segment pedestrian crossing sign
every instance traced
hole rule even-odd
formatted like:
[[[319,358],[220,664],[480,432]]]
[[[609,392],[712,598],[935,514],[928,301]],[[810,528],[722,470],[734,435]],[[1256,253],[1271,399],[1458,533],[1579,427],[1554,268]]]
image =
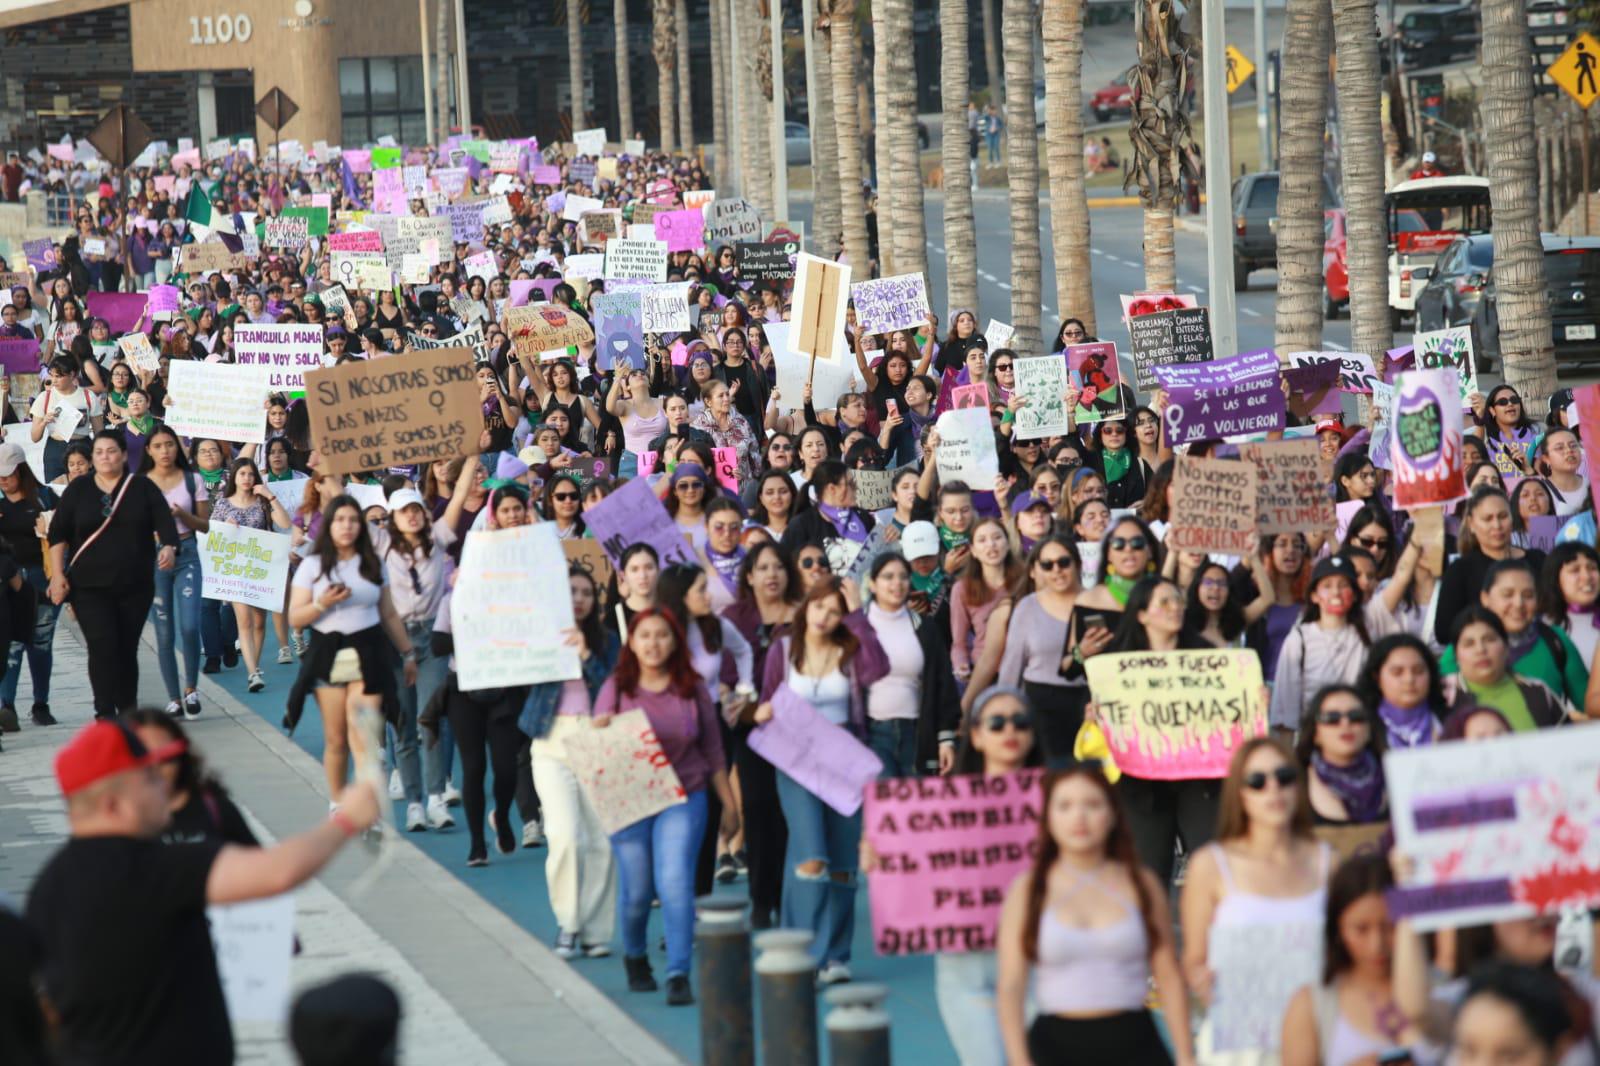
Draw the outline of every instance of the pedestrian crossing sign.
[[[1587,32],[1580,32],[1561,56],[1546,69],[1549,76],[1586,110],[1600,95],[1600,41]]]
[[[1256,70],[1253,63],[1233,45],[1229,44],[1226,50],[1226,91],[1231,94],[1244,84]]]

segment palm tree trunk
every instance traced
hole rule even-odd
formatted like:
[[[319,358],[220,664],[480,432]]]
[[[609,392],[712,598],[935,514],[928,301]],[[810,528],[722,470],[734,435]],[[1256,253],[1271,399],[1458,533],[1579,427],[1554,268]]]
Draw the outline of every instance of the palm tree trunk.
[[[571,114],[573,131],[589,128],[586,105],[584,59],[582,32],[582,0],[566,0],[566,30],[569,70],[569,88],[571,95]]]
[[[1382,87],[1376,37],[1374,0],[1333,0],[1333,29],[1337,52],[1336,79],[1342,140],[1340,151],[1346,221],[1346,265],[1349,278],[1352,349],[1379,360],[1393,344],[1388,292],[1388,237],[1384,203],[1385,181],[1379,95]]]
[[[746,5],[739,22],[750,79],[746,95],[746,121],[743,129],[747,134],[743,150],[746,166],[746,183],[743,191],[763,219],[774,219],[773,172],[771,153],[771,92],[773,87],[770,40],[767,28],[768,9],[764,0],[733,0]]]
[[[614,0],[614,50],[616,70],[619,125],[618,140],[629,139],[635,129],[633,109],[629,46],[629,29],[627,11],[627,0]]]
[[[823,0],[828,13],[826,29],[830,42],[839,179],[841,220],[844,250],[853,269],[863,275],[870,261],[864,206],[861,191],[862,184],[861,161],[863,156],[859,115],[855,93],[856,83],[857,46],[855,24],[856,0]]]
[[[1192,166],[1189,118],[1181,103],[1185,94],[1190,42],[1173,11],[1171,0],[1136,0],[1134,7],[1137,65],[1133,72],[1133,111],[1129,134],[1133,150],[1133,166],[1124,183],[1125,190],[1137,181],[1144,210],[1144,251],[1146,288],[1157,291],[1172,291],[1176,286],[1174,223],[1183,169]]]
[[[1486,0],[1482,7],[1484,91],[1481,104],[1493,219],[1494,277],[1505,380],[1517,389],[1535,415],[1543,415],[1557,384],[1548,289],[1538,218],[1537,164],[1529,150],[1529,136],[1533,128],[1532,58],[1523,0]]]
[[[1082,40],[1085,0],[1043,0],[1041,15],[1046,87],[1046,159],[1052,203],[1051,210],[1057,305],[1061,318],[1077,317],[1083,320],[1090,336],[1097,335],[1093,297],[1089,212],[1087,207],[1083,147],[1084,134],[1081,101]]]
[[[675,92],[676,36],[673,0],[654,0],[652,7],[652,53],[658,69],[658,126],[661,150],[669,152],[677,149],[674,102]]]
[[[998,39],[999,35],[995,20],[995,4],[999,0],[978,0],[981,7],[987,82],[989,101],[998,107],[1002,103],[1004,96],[1004,85],[1001,71]]]
[[[895,37],[890,31],[890,0],[872,0],[870,7],[872,38],[872,118],[870,147],[873,183],[878,192],[879,248],[879,273],[885,277],[898,273],[892,199],[889,188],[893,156],[893,138],[890,132],[890,95],[893,90]]]
[[[1042,351],[1041,314],[1042,257],[1040,245],[1038,148],[1032,101],[1034,34],[1037,17],[1036,0],[1003,0],[1002,13],[1006,84],[1006,162],[1010,202],[1011,236],[1011,311],[1015,349],[1024,352]]]
[[[691,88],[690,43],[691,30],[686,0],[675,0],[674,17],[676,29],[676,55],[678,88],[677,111],[680,142],[686,152],[690,152],[695,144]]]
[[[834,101],[830,36],[824,27],[827,19],[826,9],[819,6],[816,24],[810,27],[806,47],[814,49],[814,75],[816,99],[807,103],[811,138],[811,163],[815,195],[812,241],[819,255],[830,260],[836,257],[841,247],[841,211],[839,159]]]
[[[941,93],[942,113],[943,225],[946,253],[947,309],[977,306],[976,240],[972,191],[969,179],[969,140],[965,107],[970,96],[969,51],[969,10],[966,0],[940,0]]]
[[[885,125],[890,133],[892,146],[891,169],[888,175],[893,231],[894,259],[898,273],[925,273],[927,265],[923,177],[916,121],[917,105],[915,53],[911,47],[890,47],[893,70]],[[913,20],[911,0],[881,0],[889,15],[890,41],[909,41],[913,39]]]
[[[730,155],[728,117],[726,103],[728,94],[727,81],[729,74],[725,62],[725,52],[721,44],[723,32],[724,0],[709,0],[711,43],[711,71],[714,154],[714,181],[725,181],[729,173]]]
[[[450,49],[453,6],[450,0],[436,0],[434,21],[435,31],[434,45],[437,61],[434,71],[438,129],[435,145],[442,144],[449,136],[449,132],[453,125],[452,113],[459,114],[459,110],[452,107],[453,91],[456,81],[451,75],[454,60]]]
[[[1282,352],[1321,350],[1323,316],[1321,302],[1323,287],[1322,254],[1324,242],[1323,202],[1324,136],[1326,124],[1330,0],[1288,0],[1281,69],[1280,96],[1281,117],[1277,249],[1278,286],[1275,309],[1275,347]]]

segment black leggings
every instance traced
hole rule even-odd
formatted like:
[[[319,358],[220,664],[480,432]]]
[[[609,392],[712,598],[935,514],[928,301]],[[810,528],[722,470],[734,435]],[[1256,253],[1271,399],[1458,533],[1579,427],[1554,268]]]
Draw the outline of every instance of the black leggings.
[[[71,600],[88,652],[88,669],[93,696],[96,717],[110,717],[136,709],[138,688],[138,646],[154,596],[153,581],[133,586],[93,587],[74,587]]]
[[[778,800],[775,769],[745,742],[750,730],[743,727],[734,733],[734,761],[739,773],[745,848],[747,854],[748,886],[753,912],[759,916],[775,917],[780,907],[787,839],[787,826]],[[768,928],[770,921],[756,928]]]
[[[706,789],[707,805],[706,830],[702,838],[696,862],[694,890],[696,897],[710,894],[714,887],[714,877],[717,852],[720,845],[719,828],[722,808],[719,796],[708,780]],[[720,735],[726,760],[731,767],[734,759],[734,745],[743,741],[736,741],[733,733],[721,719],[719,710]]]
[[[1163,885],[1170,884],[1174,866],[1175,846],[1181,840],[1185,855],[1191,855],[1215,836],[1221,780],[1205,779],[1171,781],[1142,779],[1123,774],[1116,786],[1125,809],[1140,861],[1155,873]]]
[[[475,851],[484,845],[485,776],[486,764],[492,771],[496,818],[504,824],[509,817],[517,779],[517,749],[530,743],[517,727],[515,714],[500,703],[481,704],[455,689],[453,683],[448,699],[448,712],[462,769],[462,804],[466,815],[471,845]]]
[[[1034,1063],[1071,1063],[1075,1066],[1122,1066],[1131,1062],[1151,1066],[1170,1065],[1173,1061],[1148,1011],[1138,1010],[1097,1018],[1067,1018],[1050,1015],[1037,1015],[1028,1032],[1028,1047]]]
[[[1036,735],[1046,762],[1072,757],[1077,735],[1083,723],[1088,699],[1088,690],[1086,686],[1055,685],[1024,681],[1023,688],[1033,708],[1037,729]]]

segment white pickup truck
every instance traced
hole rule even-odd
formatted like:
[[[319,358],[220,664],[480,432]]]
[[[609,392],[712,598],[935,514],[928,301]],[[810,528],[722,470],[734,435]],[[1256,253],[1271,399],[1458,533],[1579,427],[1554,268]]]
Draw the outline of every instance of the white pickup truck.
[[[1439,254],[1459,235],[1489,232],[1490,224],[1489,179],[1475,176],[1447,176],[1413,179],[1399,183],[1386,193],[1386,211],[1389,222],[1388,288],[1392,327],[1399,332],[1405,319],[1414,315],[1417,297],[1431,275]],[[1411,230],[1397,224],[1402,212],[1417,212],[1425,222],[1424,230]]]

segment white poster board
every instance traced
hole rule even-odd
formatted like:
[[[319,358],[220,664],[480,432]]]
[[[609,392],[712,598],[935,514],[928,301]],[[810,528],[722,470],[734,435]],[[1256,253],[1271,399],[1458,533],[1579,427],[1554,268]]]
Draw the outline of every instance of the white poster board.
[[[233,1022],[264,1022],[282,1025],[288,1017],[290,998],[290,964],[293,950],[295,903],[291,893],[264,899],[206,908],[210,929],[229,1017]]]
[[[205,534],[197,534],[202,576],[202,598],[234,603],[240,603],[270,611],[283,611],[288,586],[291,539],[289,535],[239,526],[214,519]]]
[[[564,644],[564,631],[575,625],[570,596],[567,558],[551,522],[502,530],[472,532],[467,537],[450,606],[458,678],[462,691],[581,678],[578,650]]]

